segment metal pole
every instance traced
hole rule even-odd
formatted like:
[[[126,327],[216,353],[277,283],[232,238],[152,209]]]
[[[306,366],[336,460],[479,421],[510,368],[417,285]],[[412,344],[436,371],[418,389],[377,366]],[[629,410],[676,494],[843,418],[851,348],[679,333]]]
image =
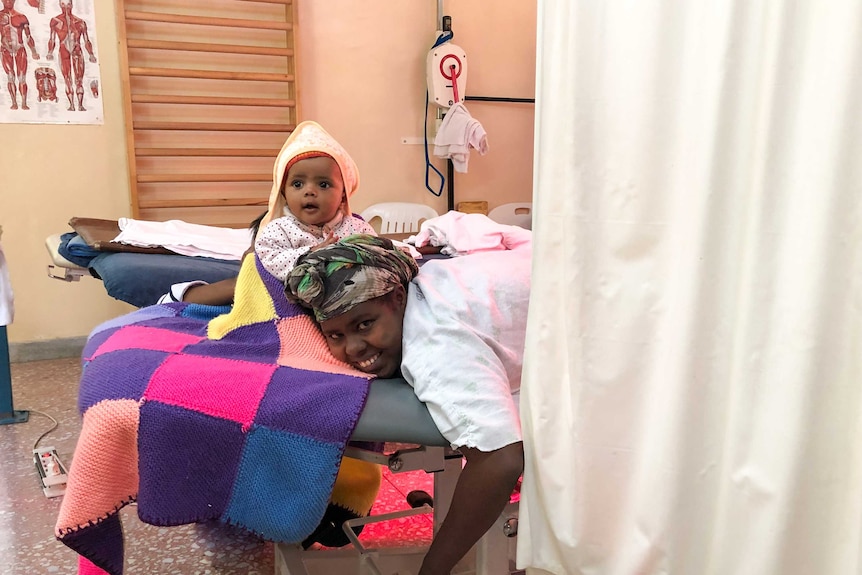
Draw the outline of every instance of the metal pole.
[[[454,165],[451,159],[447,159],[447,207],[449,212],[455,210],[455,198],[454,175]]]
[[[12,394],[12,387],[10,363],[8,345],[7,330],[6,326],[0,326],[0,424],[8,424],[26,422],[29,417],[29,412],[14,410]]]

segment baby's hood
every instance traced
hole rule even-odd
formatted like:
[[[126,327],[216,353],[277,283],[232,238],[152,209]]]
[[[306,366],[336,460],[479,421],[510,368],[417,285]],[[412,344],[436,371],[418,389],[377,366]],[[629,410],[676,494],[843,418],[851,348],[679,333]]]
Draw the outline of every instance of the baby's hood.
[[[349,205],[349,197],[359,188],[359,174],[356,164],[344,148],[316,122],[306,121],[299,124],[285,142],[275,161],[273,171],[273,185],[270,194],[267,213],[260,225],[261,230],[272,220],[283,216],[285,204],[284,199],[280,192],[285,174],[285,168],[293,157],[310,152],[322,152],[332,157],[340,169],[345,188],[346,201],[345,206],[346,216],[352,215]]]

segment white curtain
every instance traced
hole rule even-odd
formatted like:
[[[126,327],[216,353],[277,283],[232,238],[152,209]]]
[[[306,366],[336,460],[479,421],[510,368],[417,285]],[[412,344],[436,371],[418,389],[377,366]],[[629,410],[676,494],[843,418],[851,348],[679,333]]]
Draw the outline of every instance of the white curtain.
[[[531,573],[618,575],[858,575],[862,570],[862,2],[856,0],[539,0],[533,292],[530,309],[522,409],[527,455],[517,562]]]

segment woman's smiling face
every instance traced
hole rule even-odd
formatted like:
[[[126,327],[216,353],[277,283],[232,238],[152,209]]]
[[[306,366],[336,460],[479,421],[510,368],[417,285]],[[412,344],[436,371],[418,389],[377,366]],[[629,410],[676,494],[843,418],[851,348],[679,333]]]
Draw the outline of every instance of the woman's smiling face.
[[[359,304],[341,315],[321,322],[320,326],[331,352],[335,357],[359,370],[383,378],[391,377],[398,373],[402,357],[402,335],[404,311],[406,306],[406,292],[403,286],[399,285],[391,292],[385,295]]]

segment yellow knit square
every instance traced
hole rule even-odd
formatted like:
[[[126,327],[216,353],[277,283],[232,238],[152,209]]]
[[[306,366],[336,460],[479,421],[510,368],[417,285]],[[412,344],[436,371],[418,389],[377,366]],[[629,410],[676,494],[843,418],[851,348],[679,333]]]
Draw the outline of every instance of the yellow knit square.
[[[256,256],[249,256],[244,258],[236,284],[233,308],[230,312],[215,318],[209,322],[207,332],[208,338],[218,340],[237,328],[257,323],[274,320],[277,316],[273,302],[256,268]]]

